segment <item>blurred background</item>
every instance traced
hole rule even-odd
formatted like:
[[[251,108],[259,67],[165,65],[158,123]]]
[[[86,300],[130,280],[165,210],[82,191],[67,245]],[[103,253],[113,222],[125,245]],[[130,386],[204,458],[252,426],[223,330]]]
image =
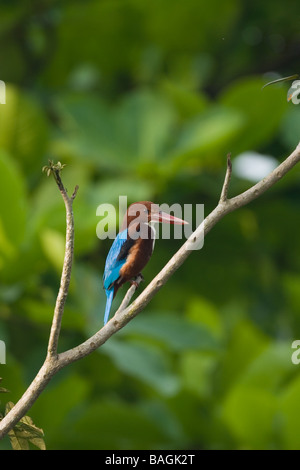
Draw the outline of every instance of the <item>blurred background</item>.
[[[64,254],[65,208],[54,180],[40,171],[49,159],[66,163],[62,178],[70,193],[77,183],[80,187],[74,206],[76,230],[74,267],[59,346],[61,351],[81,343],[102,326],[106,298],[101,285],[104,265],[112,240],[98,240],[96,208],[103,203],[118,205],[118,195],[126,195],[129,203],[139,200],[151,200],[157,203],[205,204],[205,216],[217,205],[226,167],[226,154],[231,151],[234,171],[229,196],[238,195],[267,174],[297,146],[300,134],[300,107],[286,100],[290,82],[261,89],[265,82],[300,72],[300,21],[297,1],[194,0],[0,1],[0,79],[6,83],[6,104],[0,104],[0,339],[6,342],[7,365],[0,365],[1,384],[11,392],[1,396],[1,413],[7,400],[16,402],[34,377],[44,359]],[[292,363],[292,342],[300,338],[300,167],[295,168],[257,201],[227,216],[208,234],[202,250],[194,252],[139,316],[92,355],[65,369],[54,378],[28,414],[44,430],[47,449],[300,449],[300,366]],[[181,240],[158,240],[150,263],[144,271],[145,282],[140,290],[155,276],[181,245]],[[0,449],[10,448],[8,438],[0,443]],[[125,288],[112,305],[116,310]]]

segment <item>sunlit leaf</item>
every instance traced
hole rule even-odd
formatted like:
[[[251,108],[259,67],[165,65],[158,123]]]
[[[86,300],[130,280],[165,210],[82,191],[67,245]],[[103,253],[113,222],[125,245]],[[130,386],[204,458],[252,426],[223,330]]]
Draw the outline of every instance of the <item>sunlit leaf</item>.
[[[182,171],[182,168],[200,166],[204,163],[214,165],[214,159],[219,155],[226,155],[233,139],[239,134],[245,123],[245,118],[242,113],[232,109],[227,109],[223,107],[216,106],[211,108],[190,120],[185,123],[171,152],[170,152],[167,160],[168,168],[178,171]]]
[[[142,381],[148,385],[154,388],[164,395],[173,395],[178,391],[179,385],[178,379],[170,367],[168,359],[163,351],[159,348],[138,342],[128,342],[112,339],[104,345],[101,350],[110,356],[120,370],[125,373]]]
[[[15,157],[23,171],[31,178],[33,173],[40,173],[40,168],[39,163],[43,157],[48,144],[48,121],[44,112],[38,101],[31,96],[22,92],[12,85],[7,84],[6,89],[6,102],[5,106],[0,106],[0,147]]]
[[[0,150],[0,199],[2,202],[0,206],[0,256],[6,259],[16,255],[16,251],[23,239],[25,230],[27,209],[27,197],[22,176],[15,162],[4,152]]]
[[[219,348],[218,342],[208,329],[199,324],[189,322],[175,314],[167,313],[163,312],[159,313],[153,312],[151,315],[148,311],[148,314],[139,316],[124,329],[121,334],[124,335],[136,334],[162,341],[162,342],[175,351],[179,351],[187,349],[195,349],[213,351]]]
[[[298,450],[300,447],[300,439],[298,430],[299,428],[299,417],[300,409],[299,402],[300,384],[300,380],[298,375],[291,382],[287,384],[286,388],[280,396],[279,403],[282,430],[283,444],[283,448],[287,450]]]
[[[43,438],[44,434],[43,430],[37,427],[29,416],[24,416],[15,426],[8,434],[13,450],[30,450],[29,442],[41,450],[45,450],[46,446]],[[12,409],[14,405],[12,402],[8,402],[6,406],[6,414]]]
[[[65,251],[65,237],[60,233],[56,231],[49,228],[47,229],[45,228],[40,234],[42,246],[44,252],[47,257],[51,262],[56,269],[60,272],[62,269]]]
[[[271,393],[261,387],[253,387],[238,385],[231,390],[225,401],[223,411],[223,416],[227,424],[240,443],[242,448],[247,442],[249,446],[255,449],[265,449],[271,447],[275,435],[273,428],[274,419],[277,408],[277,398]]]
[[[66,134],[62,139],[58,139],[53,149],[57,154],[62,156],[68,151],[73,153],[77,158],[84,159],[104,168],[118,170],[134,168],[138,161],[148,160],[152,161],[162,156],[170,137],[170,133],[174,125],[175,115],[173,108],[163,96],[147,91],[142,91],[130,95],[113,108],[96,98],[90,99],[73,96],[68,96],[59,103],[58,110],[64,123]],[[159,114],[160,119],[156,120]]]

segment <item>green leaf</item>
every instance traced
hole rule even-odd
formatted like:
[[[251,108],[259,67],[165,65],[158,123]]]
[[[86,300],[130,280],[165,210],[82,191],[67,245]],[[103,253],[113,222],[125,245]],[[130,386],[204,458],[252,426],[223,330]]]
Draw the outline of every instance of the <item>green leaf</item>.
[[[127,153],[127,160],[132,156],[141,160],[148,160],[153,161],[164,156],[170,136],[171,131],[174,130],[175,120],[175,114],[173,108],[163,94],[151,92],[147,90],[143,90],[131,94],[122,102],[116,115],[117,123],[117,132],[120,139],[120,143]]]
[[[295,366],[291,363],[291,348],[289,343],[280,342],[278,343],[273,343],[247,365],[245,363],[245,369],[243,373],[232,387],[226,397],[224,403],[223,411],[225,420],[234,433],[241,441],[248,442],[255,448],[267,448],[272,446],[273,440],[279,436],[276,418],[278,414],[280,401],[277,391],[284,386]],[[283,399],[281,407],[289,406],[288,402]],[[283,395],[288,396],[287,390]]]
[[[281,140],[289,149],[293,150],[297,145],[299,141],[300,116],[300,105],[294,105],[291,103],[287,113],[284,117],[280,130]]]
[[[147,416],[147,413],[136,404],[123,401],[113,395],[109,398],[105,398],[101,401],[89,402],[89,406],[82,410],[81,415],[71,427],[68,431],[68,435],[72,437],[72,443],[75,448],[96,449],[123,449],[127,450],[132,449],[153,449],[159,446],[168,447],[169,440],[166,438],[164,430],[159,425],[152,416]]]
[[[236,324],[231,333],[229,342],[227,346],[226,351],[222,359],[222,366],[219,379],[222,384],[222,390],[226,391],[228,387],[232,386],[242,378],[247,367],[252,363],[254,359],[258,357],[268,348],[270,341],[268,337],[262,333],[260,329],[247,320],[241,320]]]
[[[296,376],[287,386],[280,396],[280,402],[279,406],[281,422],[282,438],[282,448],[288,450],[300,450],[299,422],[300,405],[299,401],[300,387],[300,377]]]
[[[137,342],[120,341],[112,338],[102,346],[101,351],[110,356],[117,367],[123,372],[140,380],[154,388],[161,393],[168,396],[173,395],[178,391],[179,385],[178,379],[171,370],[171,368],[166,353],[159,348],[152,345],[145,344]]]
[[[123,177],[116,177],[113,179],[108,178],[100,185],[92,185],[86,189],[84,196],[86,197],[86,205],[93,205],[94,212],[96,215],[96,208],[102,203],[106,203],[108,202],[115,205],[116,211],[118,215],[119,196],[127,196],[128,203],[139,200],[151,200],[154,192],[154,185],[147,181],[140,178],[128,177],[121,176]]]
[[[36,192],[31,213],[31,226],[39,239],[44,253],[53,265],[57,267],[62,259],[62,242],[65,238],[66,222],[65,208],[63,201],[55,183],[52,179],[45,179]],[[87,184],[85,172],[86,171],[82,170],[83,175],[78,175],[79,168],[77,164],[73,167],[69,167],[63,178],[65,186],[71,195],[74,188],[75,184],[79,183],[80,187],[80,196],[76,199],[73,209],[74,213],[76,238],[74,249],[76,255],[88,252],[90,253],[97,241],[95,234],[98,220],[96,216],[96,210],[97,206],[94,200],[90,200],[88,191],[92,189]],[[50,250],[51,245],[58,247],[58,254]]]
[[[55,298],[53,298],[53,302],[49,302],[45,300],[37,300],[30,297],[24,297],[22,301],[22,312],[25,312],[26,318],[32,320],[34,324],[42,324],[50,326],[53,318],[53,312],[55,304]],[[85,324],[85,317],[82,312],[85,310],[80,309],[78,305],[76,310],[68,305],[65,307],[64,314],[63,327],[64,329],[81,330]],[[71,287],[69,291],[72,291]],[[81,293],[82,296],[82,290]]]
[[[274,341],[256,358],[245,369],[244,373],[240,378],[239,382],[247,386],[252,387],[257,386],[255,387],[263,386],[264,390],[269,390],[274,392],[285,383],[288,378],[295,367],[291,360],[291,344],[288,342],[276,342]]]
[[[46,446],[43,438],[44,434],[43,430],[37,427],[29,416],[24,416],[8,434],[13,450],[30,450],[29,443],[30,443],[37,447],[41,450],[45,450]],[[13,402],[7,402],[5,415],[13,408],[14,404]]]
[[[0,200],[4,202],[0,206],[0,269],[1,267],[1,258],[6,261],[17,255],[17,250],[22,241],[23,241],[26,223],[27,206],[26,203],[26,196],[23,178],[19,170],[13,160],[4,152],[0,150]]]
[[[44,155],[48,144],[48,122],[41,106],[34,100],[32,96],[23,93],[13,86],[8,84],[6,88],[6,104],[0,107],[0,147],[18,159],[20,165],[25,173],[31,177],[34,172],[38,173],[40,170],[39,163]]]
[[[51,160],[48,161],[49,164],[45,166],[42,167],[42,171],[46,173],[48,177],[49,177],[51,173],[59,172],[63,171],[62,170],[66,165],[67,164],[62,164],[59,160],[56,164]]]
[[[273,429],[274,418],[277,410],[277,399],[275,395],[266,390],[262,387],[251,387],[239,384],[231,390],[224,403],[222,416],[225,420],[229,428],[240,442],[240,446],[248,445],[255,449],[263,449],[270,448],[274,438]]]
[[[0,393],[9,393],[9,390],[5,389],[7,388],[0,387]],[[0,377],[0,382],[4,379]]]
[[[119,332],[123,335],[129,335],[134,334],[142,335],[149,338],[153,338],[160,341],[165,344],[174,351],[182,351],[188,349],[193,349],[209,351],[214,351],[219,348],[219,343],[207,328],[184,319],[173,313],[157,312],[147,312],[147,315],[140,315],[127,325],[126,328]]]
[[[35,412],[41,422],[47,423],[47,433],[52,434],[53,438],[58,440],[56,442],[64,439],[63,432],[63,427],[65,422],[68,422],[69,417],[76,409],[80,408],[85,401],[89,401],[89,395],[91,391],[92,382],[85,377],[75,373],[75,374],[64,376],[62,380],[58,381],[43,394],[42,400],[38,400],[35,406]]]
[[[191,391],[201,398],[207,398],[213,394],[213,373],[215,372],[217,363],[217,358],[202,352],[194,351],[187,351],[181,355],[180,362],[180,367],[183,381],[183,385],[187,390]]]
[[[138,161],[151,161],[163,156],[168,143],[169,137],[175,121],[175,115],[172,107],[162,95],[147,91],[140,91],[129,95],[114,108],[110,108],[107,104],[97,98],[93,98],[70,95],[61,100],[58,106],[58,110],[64,123],[65,132],[64,137],[57,139],[52,150],[63,158],[69,151],[79,159],[91,162],[98,166],[112,170],[128,170],[135,167]],[[156,116],[160,116],[159,121]]]
[[[43,250],[46,256],[56,269],[59,272],[61,272],[63,264],[65,252],[65,237],[59,232],[55,230],[44,228],[41,232],[40,237]]]
[[[222,327],[221,316],[218,310],[214,304],[203,297],[195,297],[188,303],[188,318],[192,321],[199,324],[203,329],[203,327],[208,329],[210,334],[211,334],[218,339],[222,337],[223,331]]]
[[[168,165],[176,171],[182,171],[182,167],[196,167],[204,163],[214,165],[214,160],[220,155],[226,155],[230,147],[233,138],[239,134],[244,125],[244,117],[242,113],[236,110],[214,105],[207,110],[185,123],[179,135],[177,142],[167,158]]]
[[[26,12],[26,4],[14,4],[16,5],[1,3],[0,8],[0,14],[2,19],[0,29],[1,34],[5,34],[6,33],[20,21],[22,17]]]
[[[197,92],[192,91],[169,80],[164,79],[161,84],[161,88],[163,92],[167,95],[183,118],[190,118],[204,111],[207,107],[209,103],[204,94]]]
[[[288,109],[288,104],[286,100],[286,93],[282,88],[270,87],[262,89],[263,84],[263,80],[256,78],[245,78],[231,84],[225,91],[220,98],[221,104],[232,110],[241,113],[242,127],[240,131],[235,137],[232,143],[231,152],[238,153],[250,149],[256,148],[260,145],[265,145],[272,138],[278,127],[284,114]]]
[[[76,158],[106,168],[114,169],[123,168],[127,164],[124,160],[124,153],[120,149],[117,142],[115,124],[112,111],[105,102],[95,97],[82,96],[78,95],[68,95],[59,99],[57,106],[57,110],[64,127],[64,134],[56,139],[52,145],[52,152],[62,159],[71,154]]]

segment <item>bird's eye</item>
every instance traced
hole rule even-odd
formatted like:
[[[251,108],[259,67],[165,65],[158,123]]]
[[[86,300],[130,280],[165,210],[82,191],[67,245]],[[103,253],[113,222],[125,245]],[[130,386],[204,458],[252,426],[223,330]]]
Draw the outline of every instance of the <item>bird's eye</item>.
[[[146,213],[148,213],[149,212],[147,208],[145,208],[144,211]]]

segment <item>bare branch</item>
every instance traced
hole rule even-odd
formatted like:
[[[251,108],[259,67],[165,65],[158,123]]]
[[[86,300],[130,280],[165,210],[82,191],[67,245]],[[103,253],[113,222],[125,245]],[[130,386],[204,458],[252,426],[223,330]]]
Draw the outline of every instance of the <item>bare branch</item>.
[[[62,317],[66,300],[68,293],[71,276],[72,265],[73,261],[74,241],[74,221],[72,205],[78,190],[78,186],[76,186],[70,199],[60,177],[60,170],[54,168],[53,172],[55,180],[62,195],[65,204],[66,212],[66,235],[65,254],[62,273],[60,286],[56,302],[48,346],[48,356],[53,356],[57,355],[58,340],[60,333]]]
[[[55,164],[49,160],[49,166],[42,168],[48,175],[53,174],[55,180],[63,198],[66,210],[66,235],[65,254],[61,279],[60,286],[56,301],[50,334],[46,359],[40,370],[34,380],[21,398],[8,414],[0,422],[0,439],[25,415],[27,410],[31,407],[52,377],[59,369],[57,361],[57,350],[58,342],[61,326],[62,317],[66,300],[68,293],[71,276],[71,272],[73,260],[74,240],[74,222],[72,205],[78,190],[78,186],[76,186],[70,199],[59,175],[65,165]]]

